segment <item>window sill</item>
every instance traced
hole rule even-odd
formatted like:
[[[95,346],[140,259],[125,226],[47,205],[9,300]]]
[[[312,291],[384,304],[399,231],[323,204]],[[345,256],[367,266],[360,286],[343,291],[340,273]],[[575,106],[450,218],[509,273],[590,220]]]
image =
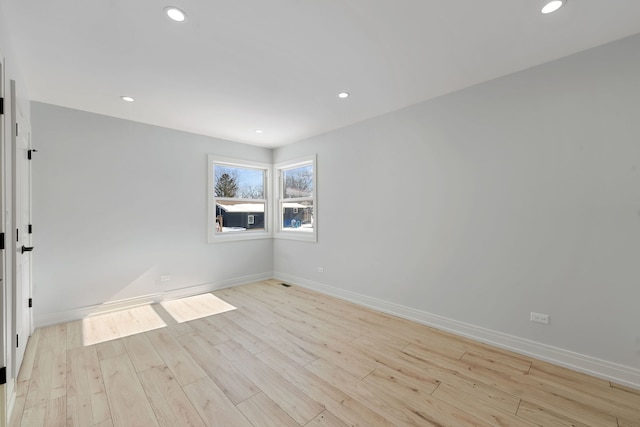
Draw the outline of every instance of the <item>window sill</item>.
[[[237,231],[239,232],[217,233],[213,235],[209,235],[208,242],[211,243],[217,243],[237,241],[254,240],[273,238],[273,234],[269,232],[265,231],[253,231],[255,232]]]

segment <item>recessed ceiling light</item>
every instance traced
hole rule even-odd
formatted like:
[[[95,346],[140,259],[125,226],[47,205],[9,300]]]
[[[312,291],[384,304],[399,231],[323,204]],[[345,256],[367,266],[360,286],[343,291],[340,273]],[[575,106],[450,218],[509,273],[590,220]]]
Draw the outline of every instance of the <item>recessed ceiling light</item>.
[[[542,14],[547,14],[555,12],[565,4],[567,3],[567,0],[551,0],[553,1],[548,1],[545,5],[541,10]]]
[[[340,92],[338,95],[338,97],[343,99],[346,98],[347,98],[351,95],[347,92]]]
[[[263,132],[264,131],[260,129],[256,129],[255,132],[257,134],[262,134]]]
[[[134,98],[133,98],[129,96],[121,96],[121,98],[123,101],[130,102],[134,102]]]
[[[169,6],[164,9],[168,17],[173,20],[177,22],[182,22],[186,20],[186,13],[180,9],[172,6]]]

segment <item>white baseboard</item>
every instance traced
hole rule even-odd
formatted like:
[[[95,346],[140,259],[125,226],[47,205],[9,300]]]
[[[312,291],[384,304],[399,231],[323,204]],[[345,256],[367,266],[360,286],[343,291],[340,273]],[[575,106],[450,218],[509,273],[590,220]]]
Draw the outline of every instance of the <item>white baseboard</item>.
[[[212,282],[180,289],[157,293],[95,305],[82,307],[59,312],[52,313],[36,314],[34,318],[35,327],[42,327],[81,319],[92,316],[145,305],[158,303],[169,300],[201,294],[224,288],[271,279],[273,276],[272,272],[258,274],[229,279],[216,282]]]
[[[430,326],[484,343],[489,344],[575,370],[633,388],[640,389],[640,370],[612,362],[577,353],[567,350],[473,325],[383,300],[326,285],[321,283],[279,272],[274,272],[274,278],[348,301],[383,312]]]

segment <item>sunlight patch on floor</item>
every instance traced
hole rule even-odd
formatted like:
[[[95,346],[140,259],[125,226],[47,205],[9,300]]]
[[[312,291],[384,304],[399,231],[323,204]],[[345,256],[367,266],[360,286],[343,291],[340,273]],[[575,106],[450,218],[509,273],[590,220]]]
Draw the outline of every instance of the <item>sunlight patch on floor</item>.
[[[83,345],[88,346],[157,329],[168,326],[150,305],[143,306],[86,318],[82,320]]]
[[[210,293],[163,302],[161,304],[164,309],[179,323],[185,322],[222,313],[236,309],[236,308]]]

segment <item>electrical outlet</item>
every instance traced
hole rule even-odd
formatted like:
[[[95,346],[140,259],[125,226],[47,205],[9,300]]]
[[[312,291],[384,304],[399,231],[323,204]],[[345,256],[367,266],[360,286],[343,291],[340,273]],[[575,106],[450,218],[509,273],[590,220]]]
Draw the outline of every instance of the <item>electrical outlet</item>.
[[[167,274],[168,275],[161,275],[160,277],[160,281],[162,282],[166,282],[171,280],[171,276]]]
[[[322,273],[324,272],[324,268],[322,267],[317,267],[317,271],[318,273]]]
[[[530,319],[533,322],[535,322],[543,324],[549,324],[549,315],[547,314],[543,314],[531,312]]]

